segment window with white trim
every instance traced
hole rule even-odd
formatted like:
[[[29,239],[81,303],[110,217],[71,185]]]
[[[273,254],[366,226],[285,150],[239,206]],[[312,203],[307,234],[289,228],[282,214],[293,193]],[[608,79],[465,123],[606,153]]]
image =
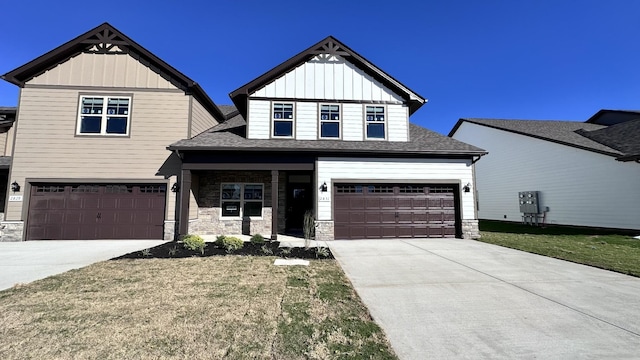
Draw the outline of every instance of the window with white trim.
[[[294,103],[272,103],[272,125],[273,131],[272,133],[273,137],[293,137],[294,125]]]
[[[131,97],[123,96],[106,96],[84,95],[80,97],[80,105],[78,117],[77,132],[78,135],[106,135],[125,136],[129,134],[130,119]]]
[[[365,109],[366,139],[386,139],[386,127],[385,106],[366,106]]]
[[[340,105],[334,104],[320,104],[320,138],[340,138]]]
[[[227,183],[221,184],[221,199],[222,217],[241,217],[245,216],[252,217],[262,217],[263,195],[264,184]]]

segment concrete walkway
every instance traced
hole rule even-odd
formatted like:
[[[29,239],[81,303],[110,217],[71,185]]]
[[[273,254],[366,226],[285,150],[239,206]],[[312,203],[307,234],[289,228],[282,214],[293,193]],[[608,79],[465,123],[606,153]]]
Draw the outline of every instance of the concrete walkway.
[[[161,240],[100,240],[82,241],[75,240],[71,241],[39,241],[17,242],[0,242],[0,291],[9,288],[17,284],[30,282],[73,269],[84,267],[93,263],[106,260],[135,251],[153,247],[166,242]]]
[[[452,239],[421,239],[417,240],[369,240],[329,242],[330,248],[376,321],[385,331],[400,359],[640,359],[640,279],[612,272],[470,240]]]

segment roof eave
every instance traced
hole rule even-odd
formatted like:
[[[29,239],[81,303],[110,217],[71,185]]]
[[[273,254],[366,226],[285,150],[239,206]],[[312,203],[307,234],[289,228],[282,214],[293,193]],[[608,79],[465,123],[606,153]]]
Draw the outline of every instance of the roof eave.
[[[404,154],[411,155],[437,155],[460,156],[482,156],[489,153],[485,151],[462,151],[458,150],[454,151],[441,150],[429,151],[411,151],[401,150],[395,151],[391,150],[352,150],[330,149],[298,148],[282,148],[260,147],[224,147],[202,146],[182,146],[170,145],[165,148],[170,151],[223,151],[246,152],[286,152],[329,153],[348,153],[349,155],[358,154],[396,154],[400,155]]]

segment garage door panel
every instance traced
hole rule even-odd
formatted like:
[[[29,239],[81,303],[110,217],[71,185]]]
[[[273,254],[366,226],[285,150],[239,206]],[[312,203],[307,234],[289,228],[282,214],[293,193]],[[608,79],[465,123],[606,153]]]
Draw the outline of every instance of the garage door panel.
[[[166,185],[132,185],[90,184],[84,185],[32,184],[34,190],[31,195],[27,223],[27,240],[53,239],[161,239],[163,235],[166,195]],[[146,191],[137,191],[144,187]]]
[[[455,236],[459,226],[457,222],[456,197],[457,185],[373,185],[369,184],[355,185],[336,184],[334,188],[334,220],[335,238],[340,239],[412,237],[436,237]],[[362,188],[363,192],[350,192],[343,189]]]

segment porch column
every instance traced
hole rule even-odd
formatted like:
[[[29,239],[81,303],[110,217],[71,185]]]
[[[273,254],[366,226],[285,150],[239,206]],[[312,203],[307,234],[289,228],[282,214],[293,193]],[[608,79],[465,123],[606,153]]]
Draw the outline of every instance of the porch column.
[[[278,220],[278,192],[279,170],[271,170],[272,180],[271,196],[272,202],[272,213],[271,240],[277,240]]]
[[[188,234],[189,215],[190,193],[192,180],[191,177],[191,170],[181,169],[181,177],[179,195],[179,236],[180,238]]]

